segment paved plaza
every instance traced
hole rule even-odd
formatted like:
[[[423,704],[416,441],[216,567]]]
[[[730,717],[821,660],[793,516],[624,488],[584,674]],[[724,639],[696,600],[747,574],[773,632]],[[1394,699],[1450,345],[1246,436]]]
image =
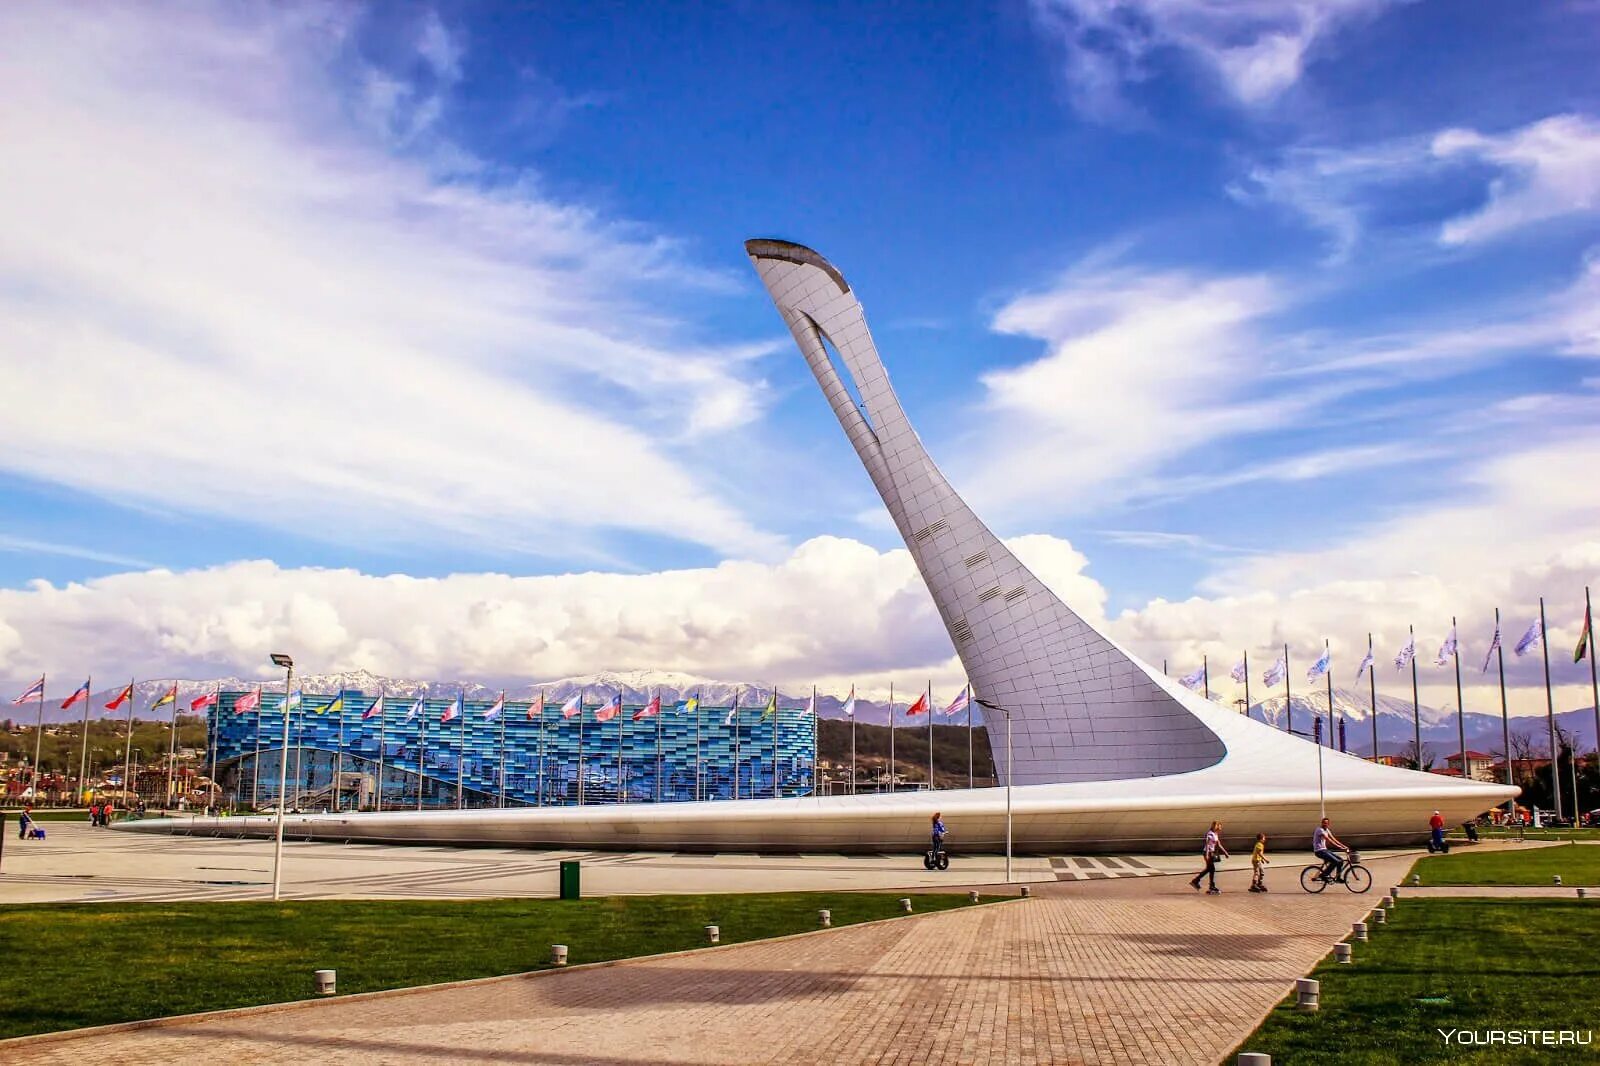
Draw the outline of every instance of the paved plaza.
[[[1309,897],[1292,886],[1301,856],[1283,853],[1273,874],[1279,891],[1262,897],[1245,892],[1246,871],[1223,872],[1221,896],[1196,895],[1181,877],[1161,874],[1193,865],[1187,858],[1097,860],[1020,859],[1034,898],[757,943],[599,966],[207,1016],[159,1026],[3,1045],[7,1063],[110,1061],[139,1063],[319,1061],[684,1064],[777,1062],[912,1063],[1218,1063],[1378,899],[1337,890]],[[63,825],[44,848],[28,852],[8,841],[0,890],[6,902],[38,897],[83,899],[258,898],[270,860],[270,843],[123,835]],[[303,897],[545,895],[554,887],[554,853],[296,844],[285,855],[293,894]],[[938,882],[909,857],[611,855],[585,855],[586,892],[909,887],[968,880],[962,873],[993,873],[996,859],[966,860]],[[1398,881],[1412,858],[1408,854],[1371,860],[1378,888]],[[108,868],[73,889],[70,868],[88,858]]]

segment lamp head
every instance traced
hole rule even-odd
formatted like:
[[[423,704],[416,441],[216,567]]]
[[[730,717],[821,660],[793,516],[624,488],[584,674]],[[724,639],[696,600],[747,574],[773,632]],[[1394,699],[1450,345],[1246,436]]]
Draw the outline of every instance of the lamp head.
[[[293,668],[293,661],[290,656],[282,653],[270,653],[270,661],[276,666],[283,668]]]

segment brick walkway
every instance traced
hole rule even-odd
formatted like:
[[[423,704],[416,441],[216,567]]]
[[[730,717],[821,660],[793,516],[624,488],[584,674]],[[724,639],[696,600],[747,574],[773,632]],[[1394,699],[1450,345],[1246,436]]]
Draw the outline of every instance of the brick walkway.
[[[1298,867],[1287,855],[1274,872],[1280,891],[1264,897],[1245,893],[1246,874],[1225,874],[1221,897],[1196,896],[1178,876],[1038,885],[1031,900],[670,958],[364,999],[326,1001],[279,1011],[30,1045],[0,1045],[0,1057],[9,1063],[116,1061],[121,1064],[314,1062],[623,1063],[641,1066],[779,1062],[1024,1064],[1029,1063],[1214,1063],[1220,1060],[1405,870],[1409,858],[1374,862],[1375,888],[1365,897],[1334,890],[1311,898],[1289,884]]]

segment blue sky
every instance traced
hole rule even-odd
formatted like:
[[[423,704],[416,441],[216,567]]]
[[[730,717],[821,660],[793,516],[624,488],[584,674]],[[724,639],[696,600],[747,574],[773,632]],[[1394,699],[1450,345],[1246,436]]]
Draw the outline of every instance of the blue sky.
[[[173,672],[246,669],[268,638],[322,618],[315,646],[328,666],[523,676],[642,666],[844,680],[858,670],[952,673],[951,658],[867,481],[742,256],[744,238],[775,235],[815,246],[851,278],[906,405],[938,462],[1003,536],[1031,536],[1041,573],[1147,656],[1180,660],[1283,639],[1350,649],[1366,634],[1528,611],[1541,591],[1561,603],[1552,636],[1573,637],[1582,585],[1600,578],[1594,462],[1600,455],[1600,11],[1592,3],[1196,2],[1039,0],[993,5],[571,6],[11,5],[0,29],[31,46],[0,71],[12,108],[0,131],[26,158],[0,181],[0,375],[13,410],[0,434],[0,678],[71,663],[81,650]],[[427,606],[386,601],[388,574],[425,579]],[[706,567],[742,576],[708,609]],[[830,552],[838,583],[819,587],[802,564]],[[812,631],[843,610],[861,620],[826,640]],[[469,621],[456,642],[432,630],[457,610]]]

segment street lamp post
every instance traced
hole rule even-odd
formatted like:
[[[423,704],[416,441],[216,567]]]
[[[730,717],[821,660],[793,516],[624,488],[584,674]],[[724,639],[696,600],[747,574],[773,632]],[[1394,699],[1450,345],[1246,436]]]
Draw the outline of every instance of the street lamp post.
[[[275,903],[281,899],[281,860],[283,845],[287,782],[287,751],[289,743],[289,700],[292,689],[293,661],[289,655],[273,652],[270,657],[272,664],[286,669],[283,740],[280,756],[280,785],[278,797],[273,872],[273,899]]]
[[[1005,878],[1008,885],[1012,880],[1013,823],[1012,782],[1013,778],[1011,712],[1007,709],[979,697],[976,702],[987,709],[1000,711],[1004,716],[1006,727],[1006,826],[1005,849]]]

